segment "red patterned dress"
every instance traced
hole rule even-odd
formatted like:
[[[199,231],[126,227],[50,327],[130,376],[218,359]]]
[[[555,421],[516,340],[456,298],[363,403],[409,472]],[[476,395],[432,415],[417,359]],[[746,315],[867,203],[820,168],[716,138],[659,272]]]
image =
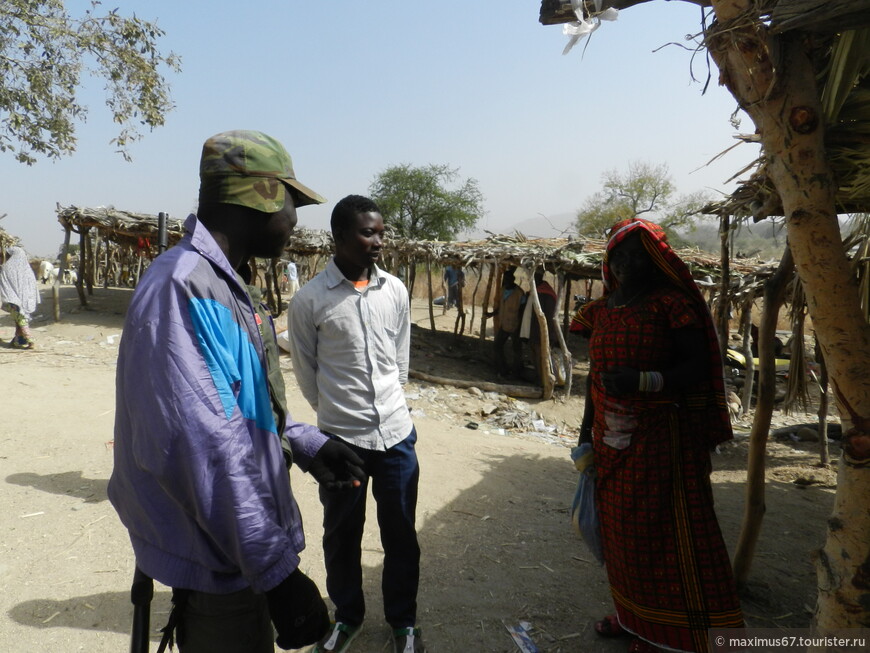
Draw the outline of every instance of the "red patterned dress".
[[[675,286],[667,284],[636,305],[608,309],[605,298],[586,305],[577,318],[589,338],[591,393],[594,409],[593,442],[602,540],[608,579],[621,626],[657,646],[683,651],[708,651],[707,629],[741,627],[743,622],[728,555],[714,511],[710,479],[711,415],[719,413],[714,391],[700,383],[692,394],[679,394],[666,390],[613,397],[606,394],[600,374],[612,366],[624,366],[645,372],[670,368],[673,344],[682,329],[705,328],[705,319],[695,301]]]

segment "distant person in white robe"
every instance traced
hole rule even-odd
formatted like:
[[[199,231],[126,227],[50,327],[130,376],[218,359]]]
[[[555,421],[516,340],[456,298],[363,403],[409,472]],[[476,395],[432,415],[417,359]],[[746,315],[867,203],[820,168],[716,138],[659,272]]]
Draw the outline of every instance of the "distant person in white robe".
[[[287,281],[287,285],[288,299],[293,297],[299,289],[298,272],[297,266],[292,260],[287,263],[285,274]]]
[[[0,304],[5,311],[9,312],[15,325],[15,334],[10,344],[11,348],[22,349],[33,349],[34,345],[29,327],[31,317],[40,301],[35,275],[28,261],[27,254],[23,248],[16,246],[6,248],[6,260],[0,266]]]

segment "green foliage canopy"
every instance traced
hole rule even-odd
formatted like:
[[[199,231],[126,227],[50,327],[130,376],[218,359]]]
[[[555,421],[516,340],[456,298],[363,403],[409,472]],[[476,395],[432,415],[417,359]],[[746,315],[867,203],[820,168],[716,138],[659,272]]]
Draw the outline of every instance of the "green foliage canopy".
[[[642,217],[656,222],[666,229],[674,245],[678,245],[680,240],[677,230],[692,230],[698,221],[698,210],[710,200],[704,191],[678,196],[666,164],[654,165],[645,162],[633,161],[625,173],[614,170],[606,171],[602,176],[602,189],[587,199],[577,214],[576,228],[580,235],[597,238],[604,238],[605,231],[618,221],[634,217]]]
[[[70,258],[74,258],[77,257],[80,251],[80,244],[76,243],[70,243],[68,251]],[[62,261],[65,249],[64,244],[60,244],[57,255],[55,258],[58,261]]]
[[[483,215],[483,197],[474,178],[465,179],[457,188],[450,190],[447,186],[458,179],[458,170],[445,165],[432,164],[420,167],[404,164],[390,167],[378,174],[368,189],[372,198],[380,207],[386,224],[390,226],[396,235],[414,240],[453,240],[460,232],[473,227]]]
[[[129,161],[128,144],[141,138],[141,125],[152,129],[164,123],[164,116],[172,107],[168,83],[160,72],[164,67],[175,72],[180,71],[180,59],[174,54],[160,55],[156,41],[165,34],[156,24],[134,17],[125,19],[115,10],[97,14],[101,4],[95,0],[80,18],[71,16],[62,0],[3,0],[0,7],[0,152],[14,152],[18,161],[32,165],[38,154],[57,159],[76,150],[75,122],[86,120],[87,108],[77,100],[82,73],[103,79],[107,104],[120,133],[110,142]]]

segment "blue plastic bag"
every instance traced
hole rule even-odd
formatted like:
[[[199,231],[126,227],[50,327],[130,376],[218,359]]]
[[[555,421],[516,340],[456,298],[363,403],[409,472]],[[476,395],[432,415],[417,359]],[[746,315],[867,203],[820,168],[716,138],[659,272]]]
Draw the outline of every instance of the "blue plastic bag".
[[[585,442],[571,449],[571,457],[580,475],[571,508],[571,519],[576,531],[582,538],[596,559],[602,564],[604,563],[599,520],[596,501],[596,471],[593,462],[592,444]]]

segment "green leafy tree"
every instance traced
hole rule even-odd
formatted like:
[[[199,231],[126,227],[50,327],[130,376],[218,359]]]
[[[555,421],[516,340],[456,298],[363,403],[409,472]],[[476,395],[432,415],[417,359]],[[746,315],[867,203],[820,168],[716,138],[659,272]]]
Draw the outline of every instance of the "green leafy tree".
[[[76,243],[70,243],[69,246],[68,251],[70,258],[75,258],[78,256],[80,249],[80,245]],[[59,261],[62,260],[65,249],[64,245],[62,243],[59,247],[57,255],[55,258]]]
[[[118,9],[100,13],[100,3],[95,1],[78,17],[71,16],[62,0],[4,0],[0,6],[0,152],[13,151],[18,161],[33,164],[38,154],[57,159],[76,150],[75,124],[86,119],[87,108],[77,100],[83,73],[102,79],[105,85],[106,103],[121,131],[110,141],[124,157],[129,160],[128,145],[140,138],[142,125],[152,128],[163,125],[165,113],[172,109],[168,84],[160,71],[165,68],[178,73],[181,60],[172,53],[162,56],[156,42],[165,33],[154,24],[136,17],[128,18],[119,15]]]
[[[710,200],[704,191],[700,191],[686,195],[676,195],[676,190],[666,164],[655,165],[636,161],[630,163],[626,173],[611,169],[602,175],[602,189],[587,199],[577,214],[576,228],[579,234],[595,238],[602,238],[606,230],[617,221],[634,217],[641,217],[652,220],[662,225],[673,240],[672,244],[679,245],[682,240],[677,232],[695,229],[698,219],[698,210]]]
[[[430,165],[419,167],[404,164],[390,167],[378,174],[369,188],[370,195],[380,206],[385,221],[397,235],[410,239],[425,240],[453,240],[461,231],[472,228],[484,214],[483,197],[478,188],[477,180],[468,178],[452,189],[447,186],[459,179],[458,170],[445,165]]]

